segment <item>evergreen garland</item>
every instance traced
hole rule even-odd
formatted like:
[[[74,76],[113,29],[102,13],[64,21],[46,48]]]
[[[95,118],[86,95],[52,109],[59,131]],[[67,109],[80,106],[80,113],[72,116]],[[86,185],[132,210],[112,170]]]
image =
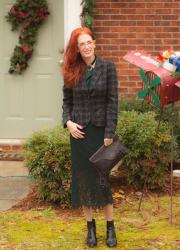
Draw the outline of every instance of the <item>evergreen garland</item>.
[[[82,0],[81,4],[83,7],[82,13],[81,14],[82,24],[83,28],[84,26],[90,28],[92,31],[92,28],[94,21],[92,16],[90,15],[94,13],[94,0]]]
[[[19,41],[19,45],[14,48],[13,54],[10,60],[11,64],[9,71],[10,75],[11,74],[15,73],[20,74],[28,67],[27,61],[31,58],[33,51],[33,47],[36,42],[37,38],[37,33],[39,28],[47,18],[49,14],[48,8],[46,0],[17,0],[8,13],[6,17],[7,21],[12,24],[12,31],[20,29]]]

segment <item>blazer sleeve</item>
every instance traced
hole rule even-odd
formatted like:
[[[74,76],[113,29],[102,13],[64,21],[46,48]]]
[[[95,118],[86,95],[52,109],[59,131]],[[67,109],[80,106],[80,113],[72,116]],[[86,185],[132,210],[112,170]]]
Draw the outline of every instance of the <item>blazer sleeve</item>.
[[[112,138],[114,137],[117,123],[118,111],[118,82],[116,69],[114,63],[109,61],[108,63],[107,74],[107,97],[106,116],[106,124],[104,138]]]
[[[67,127],[66,122],[67,124],[67,121],[72,119],[72,115],[70,114],[72,114],[73,106],[73,89],[64,85],[63,88],[63,103],[62,107],[63,111],[63,127],[65,128]]]

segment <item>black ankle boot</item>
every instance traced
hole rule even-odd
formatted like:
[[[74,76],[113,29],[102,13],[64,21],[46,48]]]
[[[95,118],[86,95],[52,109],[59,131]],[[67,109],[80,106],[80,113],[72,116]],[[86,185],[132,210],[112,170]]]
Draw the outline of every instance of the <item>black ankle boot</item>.
[[[91,248],[96,246],[97,245],[96,230],[96,226],[94,218],[92,221],[87,221],[87,230],[88,228],[87,237],[87,243],[88,247],[92,247]]]
[[[106,243],[108,247],[115,247],[117,244],[116,234],[115,232],[114,221],[107,221],[107,234]]]

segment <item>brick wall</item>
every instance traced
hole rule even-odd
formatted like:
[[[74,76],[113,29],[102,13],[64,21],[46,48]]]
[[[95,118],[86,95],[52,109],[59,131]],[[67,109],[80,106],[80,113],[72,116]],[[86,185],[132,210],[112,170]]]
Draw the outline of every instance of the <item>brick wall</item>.
[[[141,89],[141,83],[139,75],[139,70],[137,67],[125,62],[122,58],[129,50],[144,50],[153,55],[157,55],[157,53],[165,49],[170,48],[174,49],[176,51],[180,51],[180,0],[158,0],[160,1],[150,0],[95,0],[95,10],[96,12],[94,16],[95,21],[94,26],[94,30],[96,35],[97,45],[96,51],[98,55],[100,55],[115,62],[117,69],[120,84],[119,86],[120,96],[123,98],[131,98]]]

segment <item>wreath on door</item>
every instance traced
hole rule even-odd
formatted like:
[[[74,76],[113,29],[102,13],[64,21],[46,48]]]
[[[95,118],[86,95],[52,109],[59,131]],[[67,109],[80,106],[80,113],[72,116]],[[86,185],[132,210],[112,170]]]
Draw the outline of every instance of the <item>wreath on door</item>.
[[[28,61],[31,57],[33,53],[33,48],[37,40],[37,36],[39,28],[44,22],[47,18],[49,14],[47,2],[46,0],[17,0],[15,4],[11,8],[6,17],[7,21],[12,25],[12,31],[20,30],[19,40],[19,44],[15,46],[14,51],[11,57],[10,62],[10,66],[9,73],[11,74],[15,73],[20,74],[28,67]]]

